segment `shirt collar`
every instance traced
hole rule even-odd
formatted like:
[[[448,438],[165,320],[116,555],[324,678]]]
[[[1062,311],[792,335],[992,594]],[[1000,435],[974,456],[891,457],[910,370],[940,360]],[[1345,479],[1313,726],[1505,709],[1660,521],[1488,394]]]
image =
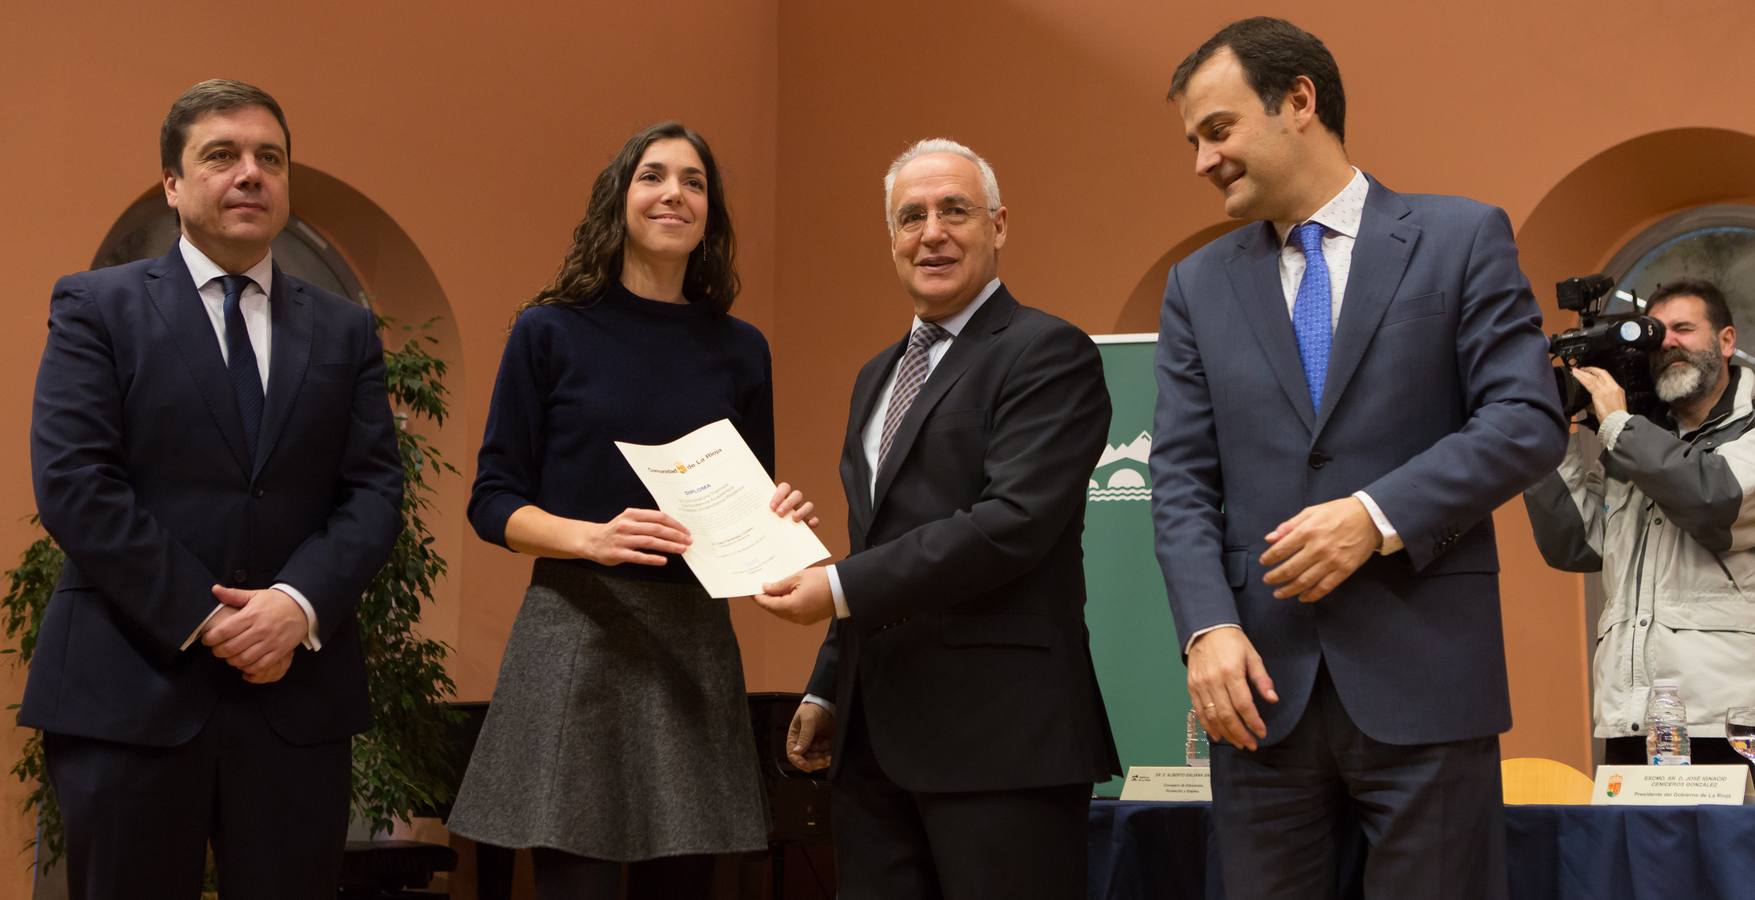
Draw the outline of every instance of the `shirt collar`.
[[[1369,181],[1358,168],[1353,167],[1354,176],[1345,187],[1314,213],[1307,221],[1319,223],[1330,231],[1356,240],[1369,187]],[[1298,223],[1283,224],[1273,223],[1281,248],[1285,247],[1293,229]]]
[[[1730,375],[1725,389],[1705,418],[1698,427],[1689,431],[1683,431],[1672,415],[1671,420],[1679,436],[1686,437],[1701,433],[1718,424],[1731,414],[1736,404],[1736,399],[1743,374],[1742,366],[1726,362]]]
[[[197,291],[213,280],[228,274],[185,238],[179,237],[179,248],[188,270],[193,278]],[[267,297],[271,292],[273,261],[271,249],[260,261],[242,274],[253,282]]]
[[[976,312],[1001,286],[1001,280],[996,277],[990,281],[976,297],[959,312],[935,323],[947,331],[952,337],[956,337]],[[922,326],[922,321],[917,315],[912,322],[910,334]]]

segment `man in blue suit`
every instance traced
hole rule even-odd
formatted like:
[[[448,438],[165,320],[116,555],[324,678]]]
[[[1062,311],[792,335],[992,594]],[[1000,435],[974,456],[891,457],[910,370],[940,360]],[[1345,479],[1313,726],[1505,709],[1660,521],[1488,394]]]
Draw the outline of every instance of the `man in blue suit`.
[[[333,898],[346,831],[351,737],[371,724],[354,608],[398,534],[402,479],[380,345],[368,310],[281,273],[269,250],[289,213],[290,138],[280,106],[267,93],[238,81],[195,84],[174,103],[160,132],[164,191],[179,218],[181,238],[165,257],[64,277],[55,286],[31,422],[32,472],[41,521],[67,554],[66,566],[43,619],[19,720],[43,731],[47,773],[64,817],[69,884],[73,898],[196,898],[201,892],[206,845],[212,843],[222,895],[231,898]]]
[[[1316,898],[1335,894],[1337,849],[1356,820],[1370,845],[1364,880],[1368,897],[1492,898],[1506,893],[1497,735],[1510,725],[1491,512],[1558,463],[1566,440],[1535,302],[1520,269],[1505,213],[1462,198],[1397,194],[1351,166],[1343,146],[1344,101],[1336,62],[1318,39],[1282,20],[1257,18],[1228,25],[1180,64],[1170,91],[1195,151],[1196,172],[1222,191],[1227,216],[1253,221],[1179,262],[1168,278],[1155,363],[1159,391],[1151,462],[1156,543],[1187,664],[1192,705],[1212,736],[1214,809],[1226,889],[1231,898]]]

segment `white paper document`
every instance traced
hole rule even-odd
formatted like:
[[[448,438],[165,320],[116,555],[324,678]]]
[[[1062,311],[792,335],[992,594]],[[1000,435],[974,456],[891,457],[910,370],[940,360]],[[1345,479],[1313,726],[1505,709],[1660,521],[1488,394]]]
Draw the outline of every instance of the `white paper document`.
[[[777,487],[729,420],[720,419],[667,444],[652,446],[615,442],[661,510],[685,526],[693,541],[682,557],[712,598],[728,598],[760,593],[763,584],[777,581],[831,555],[806,524],[775,514],[768,506]]]

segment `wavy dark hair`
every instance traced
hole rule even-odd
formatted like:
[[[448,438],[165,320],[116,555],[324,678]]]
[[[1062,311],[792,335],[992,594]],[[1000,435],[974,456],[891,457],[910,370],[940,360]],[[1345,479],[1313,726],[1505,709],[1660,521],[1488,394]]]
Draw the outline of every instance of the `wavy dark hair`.
[[[639,162],[651,144],[668,139],[686,139],[700,156],[706,174],[708,213],[702,244],[688,257],[682,293],[690,303],[703,304],[722,314],[729,311],[741,287],[735,264],[735,240],[719,169],[704,137],[676,121],[651,125],[631,137],[595,180],[585,215],[574,231],[574,241],[553,281],[518,308],[520,312],[534,306],[557,303],[587,303],[595,301],[620,278],[626,237],[626,195]]]

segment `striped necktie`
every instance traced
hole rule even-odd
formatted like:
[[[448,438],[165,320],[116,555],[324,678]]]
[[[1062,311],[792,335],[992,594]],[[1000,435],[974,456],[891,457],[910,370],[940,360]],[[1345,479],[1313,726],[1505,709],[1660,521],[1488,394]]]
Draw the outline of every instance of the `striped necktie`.
[[[896,378],[883,423],[877,467],[881,469],[891,447],[893,437],[906,413],[913,402],[929,373],[929,354],[933,345],[952,336],[945,328],[925,321],[912,334],[897,370]]]

